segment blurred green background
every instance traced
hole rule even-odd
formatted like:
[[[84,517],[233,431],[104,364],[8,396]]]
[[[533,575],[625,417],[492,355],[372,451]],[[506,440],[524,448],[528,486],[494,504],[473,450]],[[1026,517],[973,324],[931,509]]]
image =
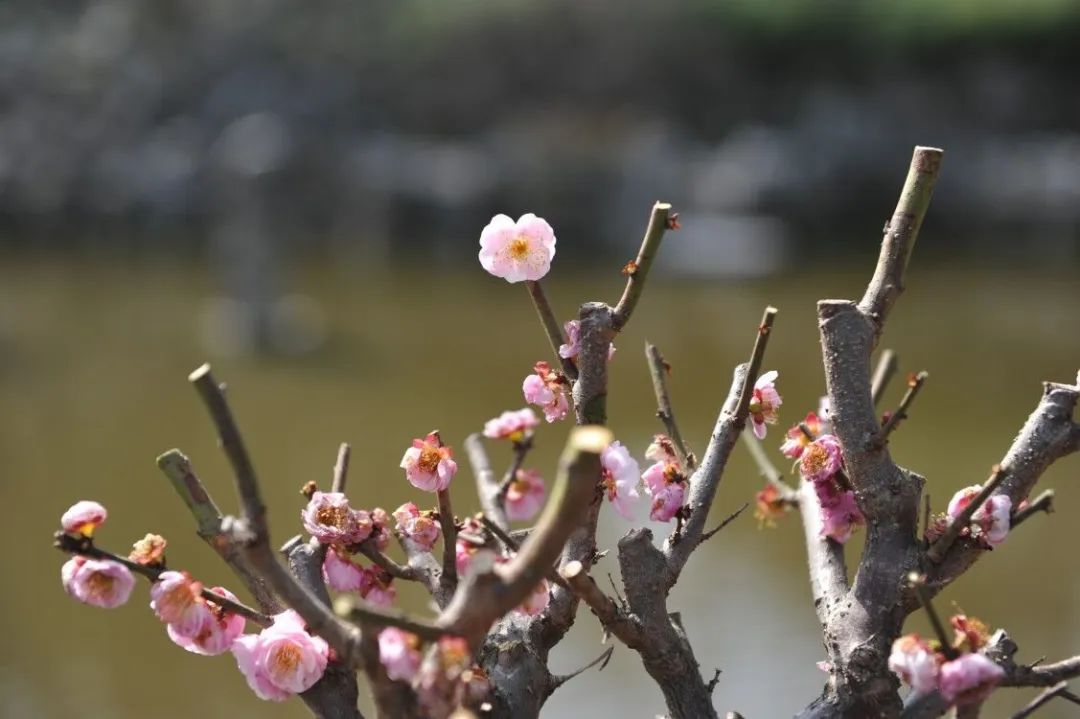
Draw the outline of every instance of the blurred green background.
[[[174,648],[149,610],[145,585],[130,605],[109,613],[72,603],[59,588],[60,555],[48,545],[60,513],[77,499],[97,498],[111,511],[100,541],[120,551],[149,530],[168,537],[171,564],[236,589],[228,571],[194,535],[192,521],[153,462],[172,446],[185,451],[224,509],[234,507],[229,471],[186,374],[207,359],[225,382],[266,490],[275,541],[298,532],[303,482],[328,482],[339,441],[354,446],[350,496],[364,507],[430,499],[408,486],[397,463],[411,439],[437,427],[454,447],[502,410],[522,407],[520,380],[549,350],[524,291],[489,276],[476,263],[478,232],[493,214],[534,212],[552,221],[560,244],[546,287],[562,320],[585,300],[616,300],[654,199],[669,200],[681,214],[611,367],[611,427],[639,459],[658,425],[642,349],[648,337],[674,365],[671,386],[683,431],[700,452],[766,303],[781,309],[765,365],[780,372],[782,421],[765,442],[779,466],[782,431],[816,405],[823,388],[814,306],[818,298],[861,296],[914,143],[945,147],[944,171],[912,266],[909,287],[890,320],[883,344],[899,351],[902,373],[929,370],[929,383],[891,443],[896,461],[926,476],[936,510],[958,489],[985,479],[1037,401],[1043,380],[1072,381],[1080,364],[1080,94],[1075,93],[1080,6],[1066,0],[685,2],[530,0],[505,2],[210,0],[88,0],[61,5],[9,0],[0,7],[0,500],[8,510],[8,536],[26,541],[0,556],[9,591],[0,593],[0,717],[303,717],[302,705],[258,702],[228,656],[204,659]],[[755,718],[792,715],[821,691],[821,648],[797,516],[761,531],[748,513],[702,548],[673,594],[705,672],[722,668],[716,706]],[[1026,661],[1080,653],[1079,575],[1070,515],[1080,504],[1075,456],[1050,469],[1040,486],[1056,489],[1059,514],[1033,518],[938,600],[1010,630]],[[610,666],[564,685],[548,703],[544,716],[656,716],[663,701],[633,653],[618,646]],[[554,654],[553,670],[570,672],[600,652],[598,625],[585,611]],[[741,449],[728,469],[714,512],[719,519],[751,499],[763,482]],[[542,426],[531,462],[549,477],[568,427]],[[459,514],[478,508],[462,452],[454,493]],[[1033,696],[1032,690],[1000,690],[986,712],[1001,717]],[[628,524],[605,510],[600,543],[611,550]],[[423,613],[425,598],[399,585],[403,605]],[[1041,716],[1073,716],[1059,703]],[[852,568],[862,536],[847,545]]]

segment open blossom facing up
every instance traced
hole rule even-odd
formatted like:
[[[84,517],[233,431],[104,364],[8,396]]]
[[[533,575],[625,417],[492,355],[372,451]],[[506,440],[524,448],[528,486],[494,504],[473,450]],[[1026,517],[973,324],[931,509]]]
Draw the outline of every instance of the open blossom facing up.
[[[568,341],[560,346],[558,352],[560,357],[574,360],[580,353],[580,320],[570,320],[565,323],[564,328]],[[608,362],[612,359],[616,351],[614,345],[609,344],[608,355]]]
[[[801,451],[799,461],[799,467],[800,475],[808,481],[817,483],[831,479],[841,467],[842,457],[841,447],[839,441],[834,435],[824,434],[805,446]]]
[[[391,680],[411,682],[419,669],[422,659],[422,644],[419,638],[414,634],[395,627],[386,627],[380,632],[378,640],[379,648],[379,659]]]
[[[343,556],[336,550],[331,548],[326,553],[322,569],[324,581],[328,587],[339,592],[359,592],[365,584],[366,576],[364,568],[350,560],[347,556]]]
[[[894,641],[888,661],[888,667],[917,692],[926,692],[934,690],[937,686],[941,658],[917,633],[900,637]]]
[[[315,491],[301,515],[305,529],[321,543],[344,545],[355,544],[368,538],[372,530],[372,523],[367,511],[352,509],[346,496],[342,493]]]
[[[780,448],[781,453],[792,459],[798,459],[804,450],[812,441],[797,423],[786,432],[785,439]],[[815,412],[809,412],[802,422],[814,437],[819,437],[828,433],[826,425]]]
[[[516,607],[515,611],[526,616],[538,616],[548,605],[550,597],[549,593],[550,589],[549,582],[545,579],[540,582],[526,598],[522,604]]]
[[[529,212],[515,221],[505,214],[496,215],[483,230],[480,239],[479,260],[484,269],[493,275],[514,283],[525,280],[534,281],[541,279],[548,273],[555,251],[556,239],[552,228],[546,221]]]
[[[201,595],[202,583],[193,580],[186,572],[164,571],[151,587],[151,608],[160,620],[170,625],[178,635],[189,637],[198,634],[209,617],[210,611]]]
[[[452,458],[452,450],[443,444],[438,432],[431,432],[423,439],[414,439],[411,447],[407,449],[400,464],[405,470],[408,481],[416,488],[427,491],[444,491],[449,485],[451,480],[457,471],[457,464]]]
[[[633,520],[633,508],[640,499],[637,487],[640,474],[639,465],[631,456],[628,450],[618,441],[614,441],[601,453],[602,481],[606,496],[620,515],[629,520]]]
[[[420,511],[415,503],[409,502],[400,506],[393,514],[396,521],[396,530],[404,542],[423,550],[430,551],[440,536],[441,528],[432,511]]]
[[[540,422],[531,408],[525,408],[516,411],[505,411],[501,415],[486,422],[483,431],[484,436],[496,439],[508,439],[519,444]]]
[[[206,601],[205,605],[208,610],[205,620],[197,632],[190,636],[179,633],[173,624],[167,625],[167,632],[170,639],[185,650],[201,655],[216,656],[229,650],[236,639],[242,634],[245,627],[245,617],[227,611],[212,601]],[[214,587],[210,590],[234,601],[238,600],[236,596],[222,587]]]
[[[61,526],[65,533],[73,535],[91,536],[96,528],[105,522],[108,513],[102,504],[94,501],[84,500],[76,503],[63,513],[61,520]]]
[[[569,404],[566,396],[567,388],[567,382],[560,372],[552,369],[546,361],[538,361],[534,367],[534,373],[525,378],[522,387],[525,400],[542,408],[547,422],[551,423],[565,418],[569,411]]]
[[[538,513],[546,498],[546,488],[543,480],[538,471],[530,469],[519,469],[507,489],[505,497],[505,511],[508,519],[512,521],[529,521]]]
[[[62,567],[61,574],[63,587],[69,595],[83,603],[103,608],[114,608],[127,602],[135,584],[135,578],[127,567],[115,561],[94,559],[78,556],[70,558]]]
[[[167,543],[165,538],[157,534],[149,533],[142,539],[135,542],[129,556],[129,560],[145,566],[162,564],[164,560],[164,553]]]
[[[983,700],[989,695],[1005,675],[1004,670],[987,657],[978,653],[968,653],[941,665],[938,687],[943,697],[948,701],[962,705]]]
[[[778,377],[778,371],[769,371],[759,377],[754,386],[749,408],[749,414],[755,436],[759,439],[764,439],[766,435],[766,424],[775,424],[778,420],[778,413],[782,400],[775,387],[775,382]]]
[[[971,517],[970,531],[973,536],[981,539],[989,546],[996,546],[1004,542],[1010,529],[1012,502],[1008,496],[1001,494],[990,495]],[[957,492],[948,505],[947,514],[950,521],[954,521],[976,497],[983,488],[979,485],[973,485]]]
[[[273,624],[257,635],[242,635],[233,642],[232,651],[242,672],[251,688],[260,699],[282,701],[293,695],[307,690],[321,678],[326,668],[329,650],[327,643],[321,638],[308,633],[300,616],[294,610],[288,610],[273,617]]]

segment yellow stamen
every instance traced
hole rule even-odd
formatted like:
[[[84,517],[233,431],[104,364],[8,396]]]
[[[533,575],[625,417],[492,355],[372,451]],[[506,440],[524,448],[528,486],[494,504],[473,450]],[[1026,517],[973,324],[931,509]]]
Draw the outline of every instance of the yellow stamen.
[[[518,236],[508,244],[507,251],[511,259],[519,262],[525,260],[529,253],[530,244],[528,239],[524,236]]]

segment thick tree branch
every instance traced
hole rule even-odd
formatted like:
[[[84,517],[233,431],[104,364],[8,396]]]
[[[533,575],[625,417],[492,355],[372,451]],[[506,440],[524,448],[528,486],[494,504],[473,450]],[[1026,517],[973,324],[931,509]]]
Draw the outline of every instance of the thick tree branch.
[[[621,330],[627,323],[642,294],[645,282],[654,259],[666,231],[673,216],[670,203],[656,202],[652,209],[647,229],[636,259],[626,270],[627,282],[623,294],[612,313],[612,325],[616,331]]]

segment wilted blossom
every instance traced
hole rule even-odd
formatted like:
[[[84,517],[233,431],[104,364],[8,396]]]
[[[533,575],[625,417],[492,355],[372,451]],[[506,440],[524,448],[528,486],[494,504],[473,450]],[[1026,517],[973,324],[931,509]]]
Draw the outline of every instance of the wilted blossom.
[[[403,541],[412,546],[427,551],[431,549],[440,535],[441,527],[433,511],[420,511],[414,503],[409,502],[400,506],[393,514],[396,521],[396,530]]]
[[[656,434],[652,442],[647,448],[644,454],[645,458],[651,461],[661,463],[672,463],[679,464],[679,460],[673,440],[665,434]]]
[[[201,595],[202,583],[195,581],[185,572],[167,571],[161,573],[152,586],[150,607],[158,618],[172,627],[176,634],[189,637],[198,634],[210,615],[210,611]]]
[[[1001,544],[1006,538],[1010,528],[1012,503],[1008,495],[996,494],[990,496],[974,513],[971,518],[970,529],[972,536],[980,538],[991,547]],[[978,495],[982,488],[979,484],[961,490],[955,494],[948,506],[947,515],[950,521],[955,521],[968,505]]]
[[[666,459],[649,466],[642,475],[646,490],[652,497],[650,508],[650,518],[656,521],[666,522],[672,519],[682,507],[685,495],[686,479],[676,461]],[[656,456],[662,455],[662,450],[657,450],[652,452]],[[654,442],[650,449],[658,445]]]
[[[778,409],[783,402],[774,385],[778,375],[778,371],[769,371],[759,377],[754,386],[749,408],[749,414],[755,436],[759,439],[764,439],[766,435],[766,424],[775,424],[778,420]]]
[[[941,657],[917,633],[899,637],[894,641],[888,661],[888,667],[917,692],[927,692],[936,689]]]
[[[515,608],[515,611],[526,616],[535,616],[541,613],[548,605],[550,597],[549,593],[550,589],[548,581],[544,578],[533,590],[519,606]]]
[[[391,680],[411,682],[419,669],[422,659],[422,644],[419,638],[414,634],[395,627],[386,627],[380,633],[378,639],[380,660]]]
[[[332,547],[326,553],[322,569],[324,582],[334,591],[345,592],[359,592],[366,582],[366,575],[363,567],[351,561],[347,556],[343,556]]]
[[[602,481],[606,496],[620,515],[627,519],[633,520],[633,508],[641,498],[637,489],[640,474],[639,465],[630,455],[629,451],[618,441],[614,441],[601,453]]]
[[[1004,670],[987,657],[978,653],[967,653],[951,661],[946,662],[940,667],[938,688],[945,699],[950,702],[962,705],[983,700],[989,695],[1005,675]]]
[[[455,552],[456,566],[459,576],[464,576],[469,572],[473,563],[479,555],[485,554],[491,558],[491,565],[495,562],[494,552],[481,544],[471,541],[459,534],[455,547]]]
[[[552,369],[546,361],[539,361],[534,366],[534,373],[527,376],[523,382],[522,388],[525,400],[542,408],[547,422],[551,423],[565,418],[569,411],[569,404],[566,396],[567,388],[567,382],[561,373]]]
[[[83,603],[103,608],[114,608],[127,602],[135,584],[135,578],[127,567],[115,561],[74,556],[61,567],[62,585],[69,595]]]
[[[144,538],[135,542],[129,556],[129,560],[145,566],[162,564],[164,560],[164,551],[167,545],[165,538],[157,534],[147,533]]]
[[[580,353],[580,320],[570,320],[565,323],[564,328],[568,341],[560,346],[558,352],[560,357],[568,359],[575,359]],[[616,351],[615,345],[609,344],[608,355],[607,360],[611,360]]]
[[[823,525],[820,534],[831,538],[840,543],[844,543],[850,539],[855,529],[860,525],[865,524],[866,519],[857,505],[853,491],[829,490],[828,500],[823,498],[822,492],[818,492],[818,497],[821,502],[822,518]],[[820,487],[823,483],[818,483],[815,487]]]
[[[400,464],[405,470],[408,481],[416,488],[427,491],[441,491],[446,490],[457,470],[457,464],[452,458],[452,450],[443,444],[438,432],[431,432],[423,439],[414,439],[411,447],[407,449]]]
[[[61,517],[61,525],[64,532],[71,535],[79,535],[90,537],[96,528],[105,522],[107,516],[107,512],[103,505],[97,502],[88,500],[82,500],[71,506]]]
[[[372,567],[365,570],[363,582],[359,592],[361,597],[371,604],[382,607],[391,607],[396,597],[396,589],[393,584],[393,577],[378,567]]]
[[[325,640],[308,633],[300,616],[294,610],[288,610],[273,617],[273,624],[257,635],[242,635],[234,641],[231,648],[240,669],[252,689],[260,699],[282,701],[313,686],[323,676],[328,660],[329,648]]]
[[[484,426],[483,433],[486,437],[497,439],[508,439],[519,444],[538,425],[539,421],[531,407],[515,411],[505,411],[500,416],[487,421]]]
[[[167,632],[170,639],[185,650],[201,655],[212,656],[222,654],[230,649],[234,640],[242,634],[245,627],[244,617],[226,610],[213,601],[207,600],[206,605],[208,611],[204,621],[198,632],[190,636],[181,635],[172,624],[167,625]],[[214,587],[211,591],[234,601],[238,598],[223,587]]]
[[[508,519],[512,521],[529,521],[537,514],[544,503],[546,496],[546,489],[544,481],[537,470],[529,469],[519,469],[507,489],[505,497],[505,511]]]
[[[790,508],[779,489],[774,484],[770,483],[763,489],[756,493],[755,498],[756,503],[755,516],[759,524],[759,529],[763,526],[775,527],[775,519],[785,514]]]
[[[839,441],[834,435],[826,434],[820,436],[802,449],[798,463],[801,476],[807,480],[816,483],[826,481],[832,478],[841,467],[842,453]]]
[[[350,507],[348,498],[342,493],[315,491],[301,515],[305,529],[322,544],[350,545],[360,542],[368,538],[372,530],[372,523],[369,514],[362,510],[355,510]]]
[[[803,449],[809,445],[812,441],[797,423],[785,433],[785,439],[780,448],[781,453],[790,458],[797,459],[801,456]],[[809,412],[802,422],[815,438],[828,434],[825,424],[815,412]]]
[[[376,507],[370,511],[369,516],[372,523],[372,530],[369,539],[379,551],[384,551],[389,544],[390,534],[389,523],[390,525],[390,515],[386,510],[380,507]]]
[[[479,260],[484,269],[493,275],[514,283],[526,280],[537,281],[548,273],[555,251],[556,240],[552,227],[544,220],[529,212],[515,221],[505,214],[496,215],[483,230],[480,239]]]
[[[951,616],[950,622],[956,633],[956,639],[953,646],[958,649],[975,652],[983,648],[989,641],[990,632],[986,624],[979,619],[962,614]]]

